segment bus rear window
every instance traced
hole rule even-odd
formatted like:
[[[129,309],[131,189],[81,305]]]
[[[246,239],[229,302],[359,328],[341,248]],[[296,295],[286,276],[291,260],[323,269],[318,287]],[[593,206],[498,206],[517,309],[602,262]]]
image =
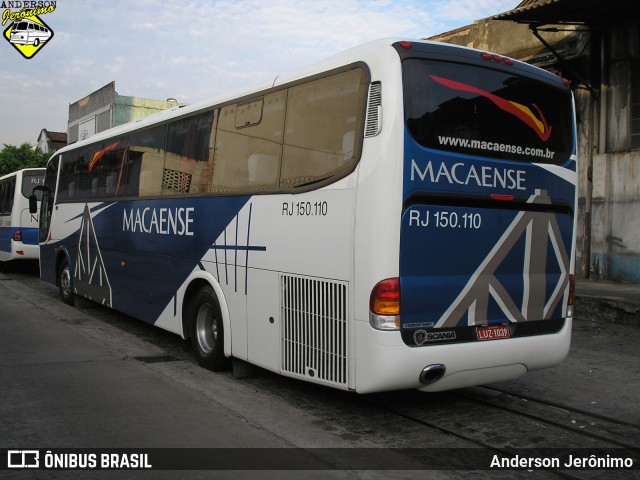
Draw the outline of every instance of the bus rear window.
[[[408,59],[403,62],[405,98],[405,112],[407,127],[414,139],[424,147],[492,158],[540,163],[563,164],[571,157],[573,143],[572,120],[572,101],[569,89],[554,86],[535,79],[492,69],[462,64],[421,59]]]
[[[37,186],[42,185],[44,180],[44,170],[39,171],[26,171],[23,173],[22,184],[22,195],[27,198],[33,193],[33,188]],[[37,192],[38,198],[42,193]]]

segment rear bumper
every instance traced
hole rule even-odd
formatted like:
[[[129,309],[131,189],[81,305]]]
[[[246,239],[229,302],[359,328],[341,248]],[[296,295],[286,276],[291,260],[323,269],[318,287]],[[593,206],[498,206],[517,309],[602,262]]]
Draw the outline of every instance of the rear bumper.
[[[2,252],[2,255],[0,255],[0,259],[5,260],[15,260],[22,259],[35,260],[39,259],[39,245],[31,245],[18,242],[11,240],[10,243],[10,247],[9,251]]]
[[[415,347],[408,347],[402,340],[399,332],[386,332],[374,330],[367,322],[355,321],[358,360],[356,365],[355,388],[358,393],[368,393],[387,390],[414,389],[433,392],[511,380],[517,378],[528,371],[555,366],[564,360],[570,348],[572,318],[568,317],[561,331],[553,334],[489,341]],[[429,385],[422,384],[418,378],[425,366],[441,364],[447,368],[442,378]]]

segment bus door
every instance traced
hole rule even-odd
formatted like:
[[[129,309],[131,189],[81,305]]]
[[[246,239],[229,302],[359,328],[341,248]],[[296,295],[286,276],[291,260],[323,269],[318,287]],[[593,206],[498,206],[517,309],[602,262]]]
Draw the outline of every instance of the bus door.
[[[560,331],[566,318],[571,277],[576,173],[571,93],[558,78],[557,83],[528,77],[524,72],[421,59],[404,60],[406,127],[404,169],[404,207],[402,212],[400,258],[401,306],[401,333],[406,344],[416,346],[504,339]]]
[[[55,249],[56,247],[48,244],[48,240],[50,236],[51,220],[53,214],[54,200],[58,178],[58,172],[60,160],[60,155],[57,155],[48,162],[46,169],[43,186],[36,187],[32,198],[38,194],[38,189],[41,192],[38,231],[40,247],[41,251]],[[56,255],[50,254],[46,255],[40,254],[40,273],[42,279],[54,284],[56,283]],[[35,202],[30,197],[30,212],[34,211],[33,207]]]

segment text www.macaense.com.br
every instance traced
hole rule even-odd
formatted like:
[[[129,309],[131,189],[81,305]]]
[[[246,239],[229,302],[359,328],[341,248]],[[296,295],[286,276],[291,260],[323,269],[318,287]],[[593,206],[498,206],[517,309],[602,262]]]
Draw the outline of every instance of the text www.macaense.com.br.
[[[548,160],[552,160],[555,154],[553,150],[538,148],[532,148],[495,142],[475,140],[471,140],[462,138],[445,136],[438,136],[439,145],[472,149],[515,154],[519,155],[523,155],[541,158]]]

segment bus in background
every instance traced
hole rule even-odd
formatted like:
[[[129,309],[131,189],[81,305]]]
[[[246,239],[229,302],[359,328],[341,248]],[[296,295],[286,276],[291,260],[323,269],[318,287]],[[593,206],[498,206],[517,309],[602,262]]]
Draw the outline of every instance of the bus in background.
[[[39,259],[38,232],[38,212],[30,213],[29,198],[32,193],[33,188],[43,184],[45,168],[23,169],[0,177],[0,262],[18,259]]]
[[[40,217],[41,278],[58,286],[62,300],[72,304],[77,294],[188,338],[200,364],[216,371],[237,358],[280,374],[341,389],[364,393],[398,389],[445,390],[514,379],[526,372],[559,364],[568,353],[571,337],[577,166],[573,102],[568,82],[546,71],[490,53],[434,42],[380,40],[352,49],[296,74],[283,76],[263,87],[169,111],[100,133],[56,152],[47,165]]]

